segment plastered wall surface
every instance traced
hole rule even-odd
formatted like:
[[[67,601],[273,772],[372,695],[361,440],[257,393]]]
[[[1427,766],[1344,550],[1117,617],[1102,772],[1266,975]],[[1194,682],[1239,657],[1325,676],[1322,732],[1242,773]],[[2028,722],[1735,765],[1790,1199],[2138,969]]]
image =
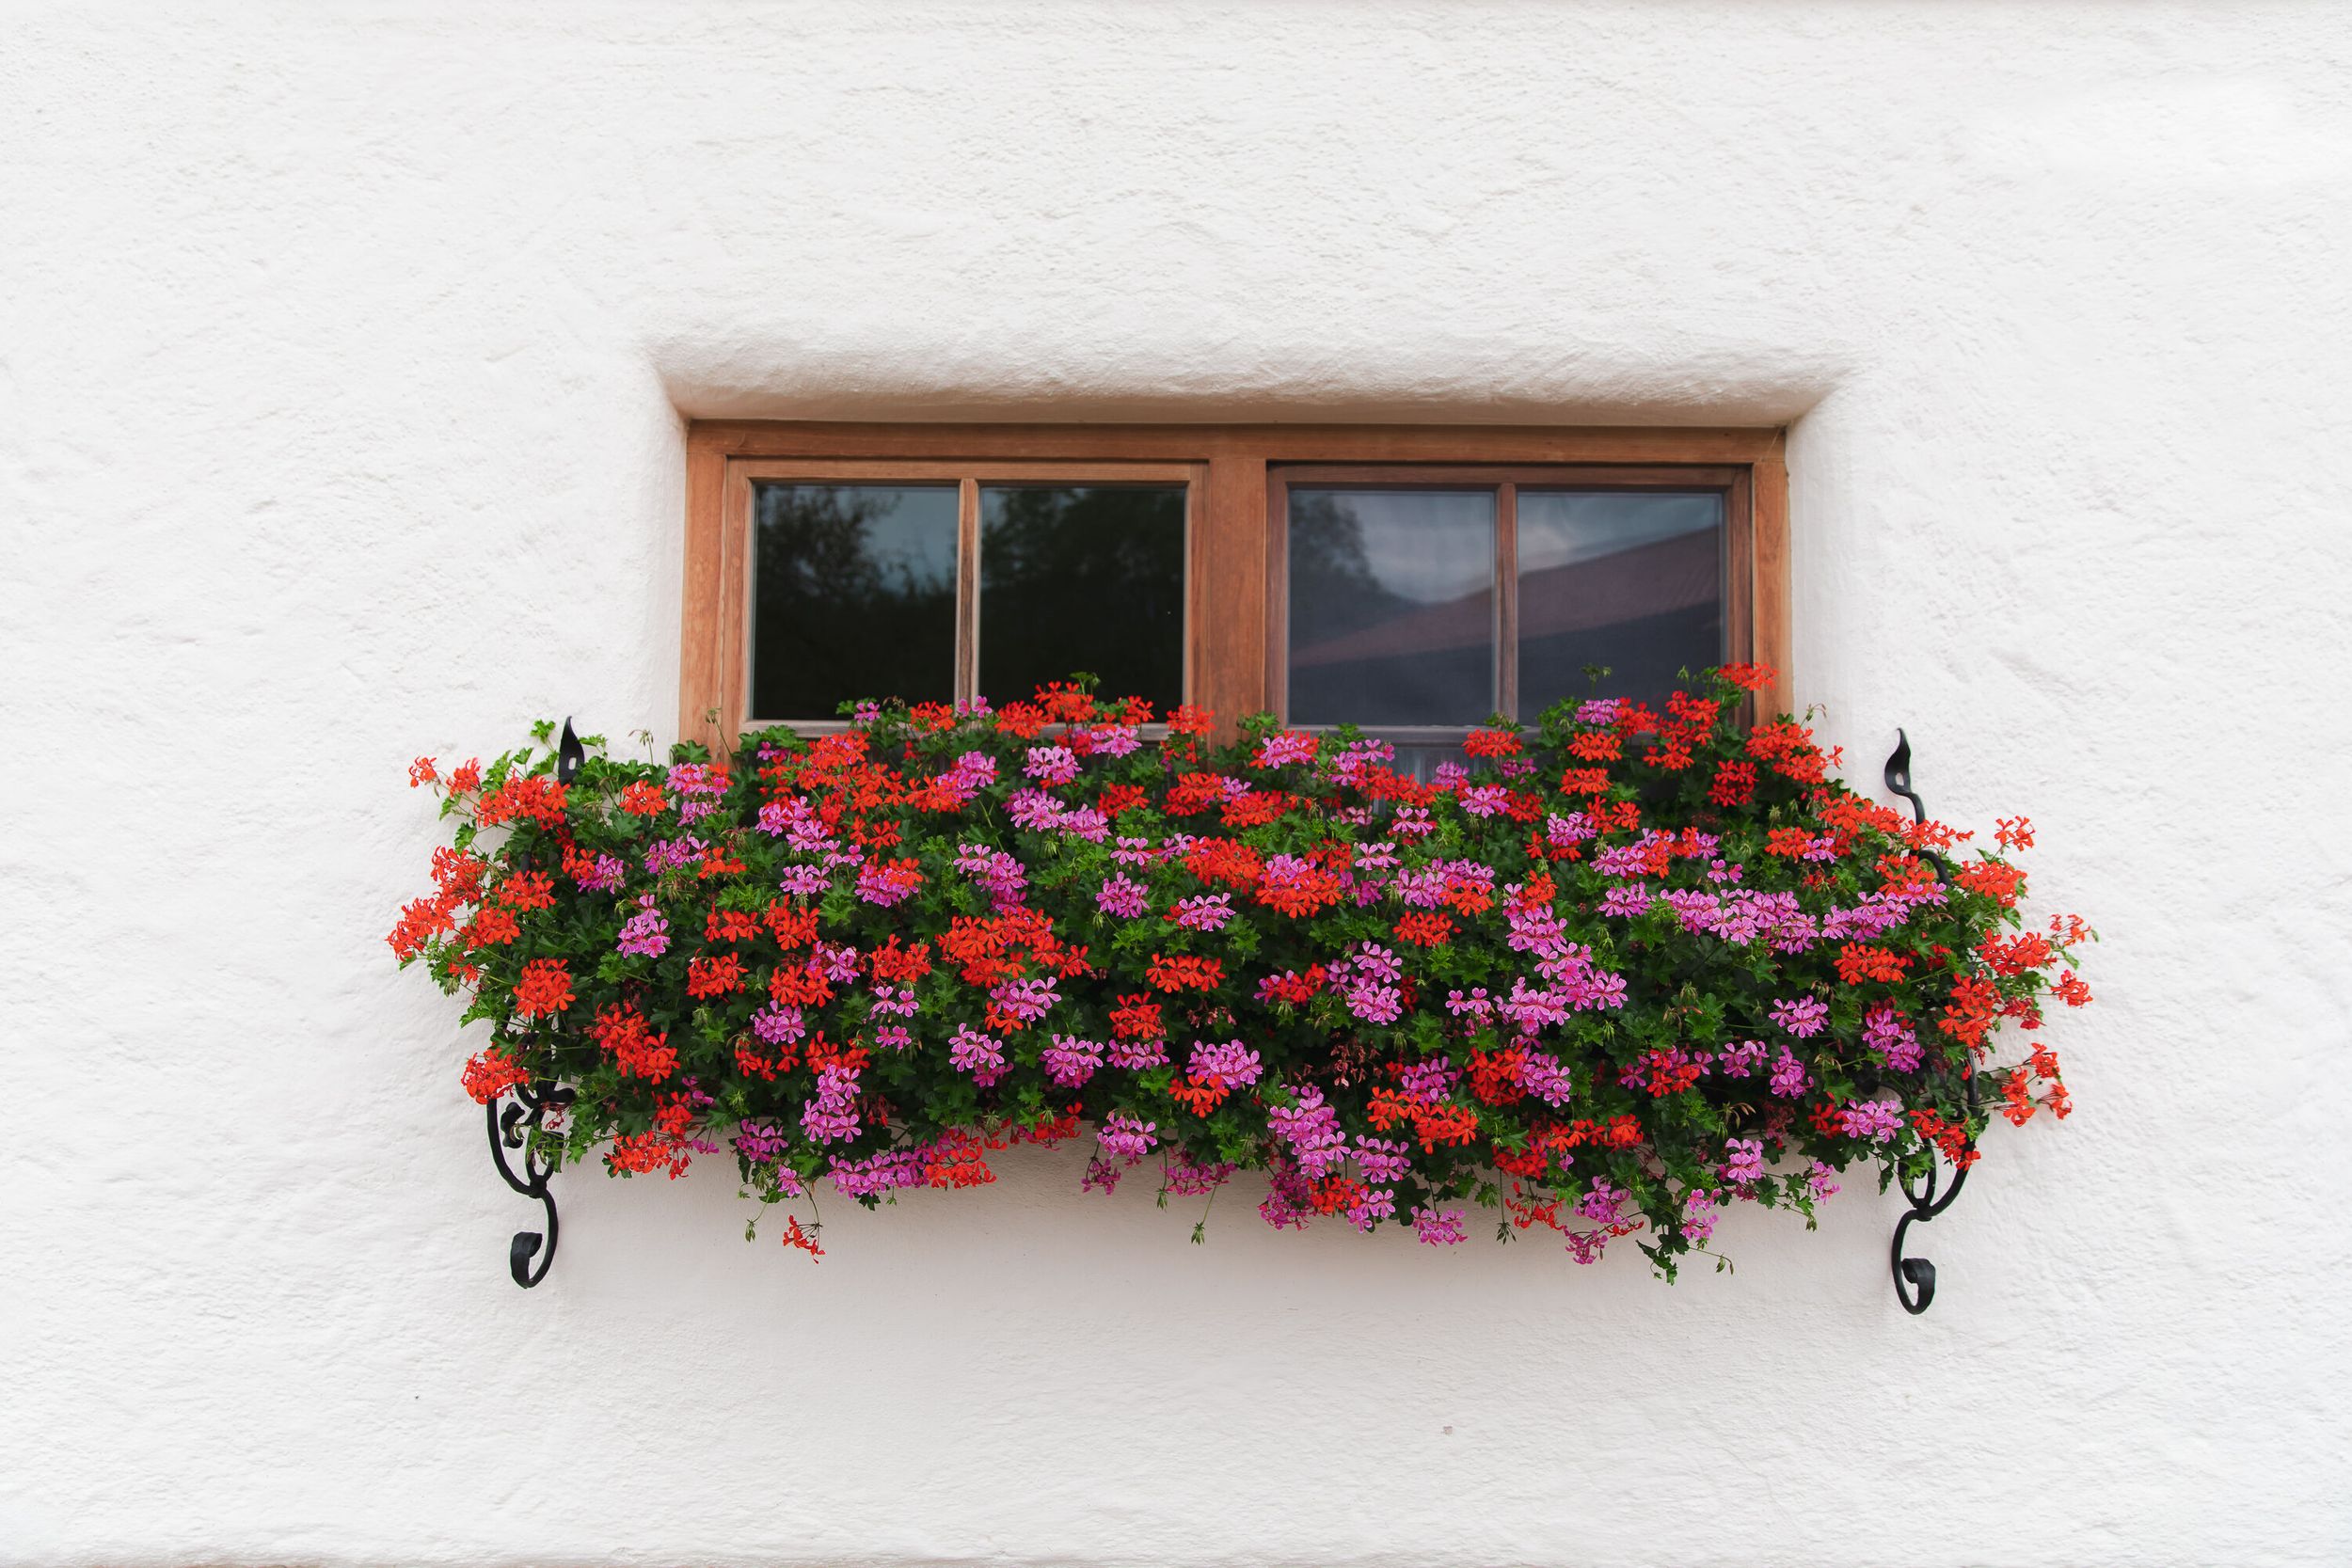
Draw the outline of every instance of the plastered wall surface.
[[[0,1562],[432,1564],[2326,1564],[2352,1560],[2347,1394],[2344,608],[2352,593],[2350,12],[2331,6],[1003,4],[10,8],[0,36]],[[1237,1201],[1191,1246],[1192,1212],[1078,1195],[1072,1151],[1010,1160],[995,1187],[866,1212],[829,1202],[824,1261],[739,1240],[743,1210],[716,1164],[677,1184],[565,1176],[562,1259],[528,1296],[504,1277],[505,1238],[532,1213],[497,1183],[456,1076],[455,1006],[391,966],[382,937],[437,838],[407,759],[495,752],[540,715],[674,732],[684,417],[724,415],[1789,423],[1798,692],[1868,773],[1906,725],[1930,806],[1966,826],[2029,810],[2039,908],[2093,919],[2095,1007],[2052,1023],[2078,1114],[1995,1134],[1962,1204],[1918,1237],[1944,1275],[1932,1313],[1905,1318],[1885,1278],[1895,1201],[1851,1183],[1816,1233],[1747,1212],[1719,1233],[1738,1273],[1656,1284],[1632,1250],[1584,1270],[1552,1248],[1270,1233]]]

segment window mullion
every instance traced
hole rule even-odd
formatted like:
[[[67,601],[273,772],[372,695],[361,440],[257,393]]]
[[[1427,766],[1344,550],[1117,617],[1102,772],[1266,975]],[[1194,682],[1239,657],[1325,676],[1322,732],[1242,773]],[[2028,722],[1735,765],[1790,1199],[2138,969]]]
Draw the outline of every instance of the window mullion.
[[[979,481],[967,477],[959,481],[956,618],[953,689],[957,702],[968,704],[978,694],[977,669],[979,626]]]

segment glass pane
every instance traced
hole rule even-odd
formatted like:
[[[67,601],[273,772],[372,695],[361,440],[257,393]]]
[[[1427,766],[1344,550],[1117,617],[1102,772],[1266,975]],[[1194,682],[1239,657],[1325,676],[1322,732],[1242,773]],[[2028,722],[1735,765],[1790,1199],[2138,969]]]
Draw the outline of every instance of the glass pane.
[[[997,703],[1027,697],[1041,685],[1087,671],[1100,676],[1099,692],[1111,696],[1141,695],[1163,714],[1183,701],[1186,490],[1181,485],[1015,485],[981,487],[979,689]]]
[[[753,498],[754,531],[751,713],[760,721],[834,719],[839,703],[856,699],[950,700],[953,694],[958,498],[955,485],[758,483]]]
[[[1518,496],[1518,571],[1519,717],[1532,721],[1559,700],[1602,694],[1634,697],[1657,704],[1680,684],[1677,672],[1712,666],[1724,658],[1724,516],[1720,494],[1521,492]],[[1610,667],[1597,687],[1585,673],[1587,665]]]
[[[1476,723],[1495,710],[1494,493],[1300,487],[1289,490],[1288,712],[1291,722],[1310,724],[1445,725]]]

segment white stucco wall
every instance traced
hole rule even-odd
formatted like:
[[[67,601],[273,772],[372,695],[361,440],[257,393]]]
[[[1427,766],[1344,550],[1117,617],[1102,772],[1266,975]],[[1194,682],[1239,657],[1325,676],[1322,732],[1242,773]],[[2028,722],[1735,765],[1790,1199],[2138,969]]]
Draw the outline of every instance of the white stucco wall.
[[[1135,4],[645,4],[38,9],[0,19],[0,1560],[9,1563],[2313,1564],[2352,1560],[2347,1377],[2344,723],[2334,699],[2352,591],[2346,243],[2352,236],[2352,16],[2342,6]],[[1850,1189],[1817,1234],[1751,1212],[1724,1227],[1739,1273],[1654,1284],[1632,1251],[1583,1271],[1549,1248],[1271,1234],[1238,1202],[1190,1247],[1191,1213],[1078,1196],[1069,1158],[1016,1160],[997,1186],[868,1213],[829,1203],[823,1264],[741,1242],[732,1182],[563,1180],[563,1257],[535,1293],[505,1279],[504,1242],[532,1212],[493,1180],[447,1005],[381,942],[436,836],[406,759],[497,750],[541,714],[672,732],[685,415],[1263,418],[1791,422],[1799,692],[1867,768],[1908,725],[1929,804],[1963,824],[2029,810],[2042,904],[2095,919],[2094,1008],[2053,1022],[2079,1114],[1996,1135],[1962,1205],[1919,1236],[1944,1275],[1932,1313],[1905,1318],[1885,1280],[1894,1200]]]

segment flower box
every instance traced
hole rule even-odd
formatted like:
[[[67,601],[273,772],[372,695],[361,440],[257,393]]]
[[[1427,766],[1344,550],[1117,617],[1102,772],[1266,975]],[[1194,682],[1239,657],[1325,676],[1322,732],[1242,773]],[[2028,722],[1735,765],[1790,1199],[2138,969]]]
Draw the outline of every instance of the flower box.
[[[2081,1005],[2079,919],[2023,922],[2022,817],[1963,854],[1968,834],[1854,794],[1800,722],[1737,721],[1765,672],[1730,666],[1655,708],[1603,697],[1470,733],[1463,759],[1424,781],[1396,769],[1388,745],[1354,732],[1288,733],[1262,715],[1216,745],[1208,714],[1179,708],[1147,742],[1148,706],[1059,685],[1001,708],[860,705],[849,728],[812,736],[769,729],[722,761],[682,745],[667,764],[628,761],[564,737],[447,772],[421,758],[411,778],[438,790],[456,834],[389,940],[492,1028],[462,1071],[515,1185],[548,1204],[546,1176],[592,1159],[628,1178],[726,1157],[789,1245],[820,1256],[819,1199],[877,1203],[901,1189],[985,1186],[1009,1144],[1091,1141],[1084,1184],[1106,1193],[1135,1180],[1200,1201],[1245,1171],[1263,1179],[1260,1215],[1276,1227],[1404,1226],[1430,1245],[1462,1242],[1478,1212],[1497,1234],[1548,1237],[1581,1262],[1630,1239],[1666,1278],[1710,1245],[1723,1209],[1749,1201],[1805,1217],[1858,1165],[1927,1192],[1915,1215],[1941,1211],[1933,1171],[1972,1165],[1993,1100],[2011,1121],[2071,1109],[2054,1054],[2038,1041],[2004,1053],[1998,1026],[2039,1029],[2045,997]],[[1923,1307],[1933,1272],[1897,1240],[1897,1281]],[[546,1272],[528,1231],[513,1256],[518,1282]],[[1888,777],[1907,791],[1907,745]]]

